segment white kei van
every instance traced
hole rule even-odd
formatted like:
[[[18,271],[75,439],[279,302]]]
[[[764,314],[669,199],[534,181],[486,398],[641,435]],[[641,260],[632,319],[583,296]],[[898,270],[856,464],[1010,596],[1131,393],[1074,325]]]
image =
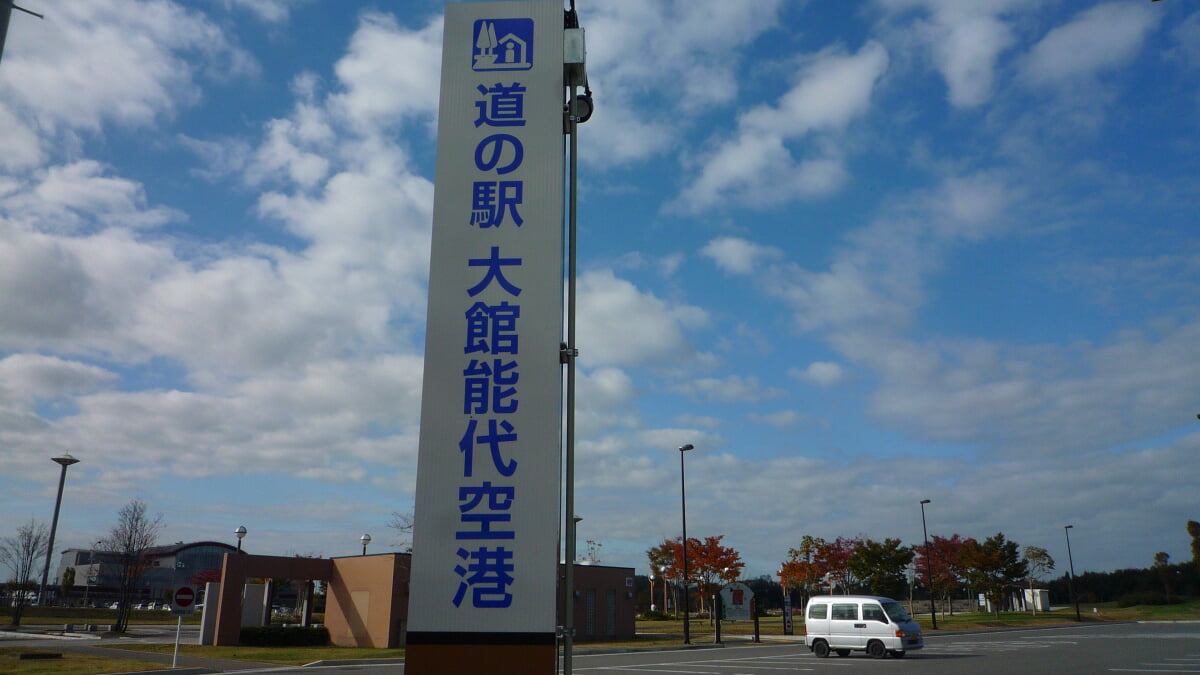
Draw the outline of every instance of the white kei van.
[[[852,650],[864,651],[873,658],[882,658],[889,654],[896,658],[902,658],[907,651],[918,650],[924,646],[920,627],[898,602],[888,598],[872,596],[814,596],[809,601],[805,613],[806,645],[816,656],[824,658],[832,651],[841,656],[848,656]]]

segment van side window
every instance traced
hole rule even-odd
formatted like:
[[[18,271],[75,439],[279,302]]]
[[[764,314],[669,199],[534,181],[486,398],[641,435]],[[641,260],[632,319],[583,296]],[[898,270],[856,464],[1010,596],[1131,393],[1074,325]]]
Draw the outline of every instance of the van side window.
[[[815,619],[826,619],[827,617],[828,605],[822,604],[814,604],[809,607],[808,618]]]
[[[832,607],[832,614],[831,618],[837,620],[858,620],[858,605],[849,603],[835,603]]]
[[[881,606],[876,604],[864,604],[862,608],[863,610],[863,620],[872,620],[887,623],[888,621]]]

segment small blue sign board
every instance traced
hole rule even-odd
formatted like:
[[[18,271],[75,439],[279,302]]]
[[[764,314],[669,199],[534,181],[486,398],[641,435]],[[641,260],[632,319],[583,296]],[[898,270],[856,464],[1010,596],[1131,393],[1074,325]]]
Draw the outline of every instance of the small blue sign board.
[[[533,68],[534,21],[530,18],[513,18],[511,19],[481,19],[474,22],[474,33],[472,67],[476,71],[500,71],[529,70]]]

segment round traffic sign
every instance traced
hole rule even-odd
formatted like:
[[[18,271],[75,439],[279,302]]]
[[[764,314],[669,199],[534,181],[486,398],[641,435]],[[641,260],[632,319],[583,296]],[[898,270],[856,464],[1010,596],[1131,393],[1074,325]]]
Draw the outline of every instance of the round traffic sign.
[[[178,589],[174,595],[174,604],[181,608],[186,608],[191,606],[195,599],[195,591],[190,587],[185,586]]]

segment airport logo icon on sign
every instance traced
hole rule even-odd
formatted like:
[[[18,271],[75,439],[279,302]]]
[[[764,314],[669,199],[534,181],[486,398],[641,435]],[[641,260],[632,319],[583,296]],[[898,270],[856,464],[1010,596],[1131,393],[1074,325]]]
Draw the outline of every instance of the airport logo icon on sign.
[[[491,71],[530,70],[533,65],[533,43],[534,21],[528,17],[515,19],[483,19],[475,21],[474,28],[475,35],[472,65],[474,71]]]

